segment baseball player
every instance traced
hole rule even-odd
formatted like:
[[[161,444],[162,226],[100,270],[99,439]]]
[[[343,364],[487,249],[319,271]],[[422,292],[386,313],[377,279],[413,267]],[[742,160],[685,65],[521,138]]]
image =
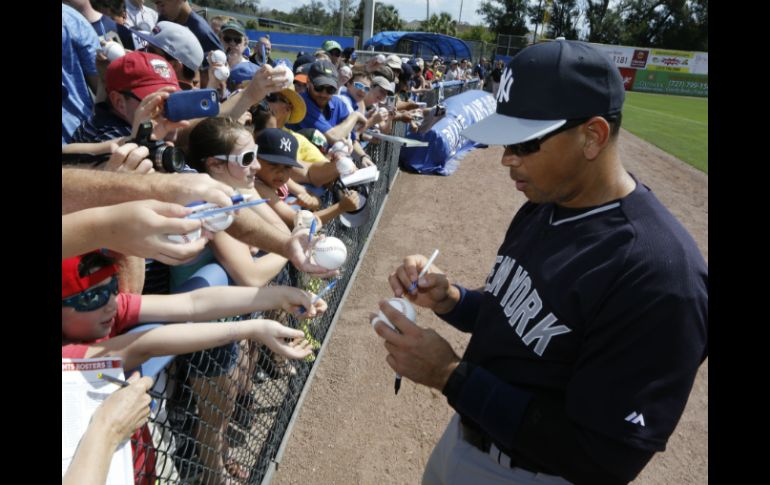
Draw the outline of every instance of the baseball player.
[[[708,354],[708,269],[693,239],[647,187],[623,168],[617,149],[624,90],[619,72],[607,56],[584,43],[563,40],[529,46],[514,57],[501,76],[496,113],[464,131],[463,135],[479,143],[505,145],[502,161],[517,187],[528,199],[512,221],[483,286],[476,290],[465,289],[433,266],[412,293],[407,290],[427,262],[424,256],[409,256],[389,278],[395,294],[431,309],[449,324],[472,335],[462,358],[436,332],[416,326],[384,302],[379,307],[400,332],[378,324],[375,331],[385,340],[388,364],[402,376],[442,391],[456,412],[426,465],[422,484],[512,483],[517,484],[614,484],[632,481],[656,452],[663,450],[683,411],[697,371]]]

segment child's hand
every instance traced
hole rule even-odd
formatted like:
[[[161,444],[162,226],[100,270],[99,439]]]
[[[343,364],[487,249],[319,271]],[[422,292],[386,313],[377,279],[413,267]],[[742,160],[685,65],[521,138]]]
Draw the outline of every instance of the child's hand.
[[[319,209],[321,205],[321,201],[316,197],[308,193],[300,193],[296,194],[297,200],[297,204],[306,209],[313,211]]]
[[[260,319],[253,321],[258,323],[258,330],[252,335],[252,339],[260,341],[277,354],[292,359],[303,359],[312,353],[309,342],[305,341],[303,331],[289,328],[284,326],[277,321]],[[295,342],[287,343],[286,339],[293,339]]]
[[[345,190],[341,193],[340,202],[339,200],[340,208],[345,212],[351,212],[357,210],[359,205],[359,196],[358,192],[350,190]]]
[[[287,287],[280,287],[282,291],[281,308],[286,311],[295,315],[305,318],[311,318],[317,316],[318,313],[323,313],[327,307],[326,303],[321,298],[313,305],[312,300],[314,294],[297,288]],[[300,307],[304,307],[306,311],[302,314],[299,314]]]

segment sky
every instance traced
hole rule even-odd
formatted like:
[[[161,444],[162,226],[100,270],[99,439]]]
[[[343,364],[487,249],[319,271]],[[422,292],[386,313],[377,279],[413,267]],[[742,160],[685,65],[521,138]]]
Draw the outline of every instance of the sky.
[[[430,2],[430,12],[432,16],[435,13],[446,12],[450,14],[455,21],[460,13],[460,7],[462,2],[462,14],[461,21],[473,24],[483,24],[483,18],[474,12],[479,8],[481,0],[385,0],[377,3],[389,4],[394,6],[398,10],[400,17],[406,21],[419,20],[424,20],[426,15],[426,1]],[[289,11],[296,7],[306,4],[308,0],[262,0],[260,3],[261,8],[275,8],[282,11]],[[325,0],[320,0],[325,4]]]

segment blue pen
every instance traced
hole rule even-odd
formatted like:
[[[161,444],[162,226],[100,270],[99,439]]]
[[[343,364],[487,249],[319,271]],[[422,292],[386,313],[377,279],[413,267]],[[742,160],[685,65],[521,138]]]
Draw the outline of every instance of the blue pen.
[[[333,288],[339,280],[335,279],[328,284],[324,289],[319,292],[316,296],[312,298],[311,303],[314,304],[325,294]],[[299,312],[301,314],[305,313],[306,309],[304,307],[300,307]]]
[[[312,237],[314,233],[315,232],[317,219],[314,217],[312,223],[311,221],[311,225],[308,238],[308,242],[310,242],[312,241]]]
[[[249,194],[243,194],[237,193],[231,197],[232,204],[238,204],[242,202],[247,201],[253,195]],[[196,201],[187,205],[186,207],[196,207],[200,205],[209,204],[205,201]]]
[[[213,209],[191,214],[185,217],[191,219],[200,219],[205,218],[212,217],[219,214],[237,210],[247,207],[255,206],[268,201],[268,199],[259,199],[231,206]]]

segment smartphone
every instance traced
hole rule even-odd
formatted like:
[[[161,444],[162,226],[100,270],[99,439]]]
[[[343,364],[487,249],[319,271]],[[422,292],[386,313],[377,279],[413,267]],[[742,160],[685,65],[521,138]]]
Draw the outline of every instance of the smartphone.
[[[179,121],[205,117],[217,116],[219,113],[219,105],[217,92],[213,89],[196,89],[185,91],[178,91],[171,94],[165,102],[165,117],[171,121]]]

